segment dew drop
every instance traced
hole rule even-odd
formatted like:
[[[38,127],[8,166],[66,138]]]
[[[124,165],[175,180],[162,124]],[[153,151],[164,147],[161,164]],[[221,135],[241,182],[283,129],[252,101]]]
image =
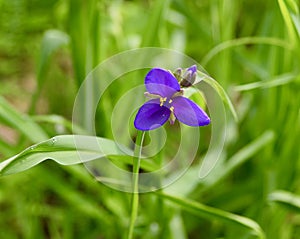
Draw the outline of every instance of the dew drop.
[[[52,144],[54,144],[58,141],[57,140],[54,136],[52,139]]]
[[[34,150],[35,148],[35,146],[30,146],[30,150]]]

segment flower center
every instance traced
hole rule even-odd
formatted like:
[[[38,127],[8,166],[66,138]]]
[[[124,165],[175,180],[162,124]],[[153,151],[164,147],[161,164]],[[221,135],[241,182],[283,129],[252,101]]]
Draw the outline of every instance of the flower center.
[[[162,98],[164,97],[160,97],[160,106],[163,106],[164,104],[165,101],[166,103],[167,97]]]
[[[171,99],[167,100],[169,99],[166,97],[160,97],[160,106],[162,107],[164,105],[169,108],[172,113],[174,110],[174,106],[173,106],[170,104],[174,101]]]
[[[175,93],[172,97],[172,98],[163,97],[159,97],[160,104],[161,108],[163,106],[167,107],[171,111],[169,120],[171,124],[175,124],[174,123],[176,119],[175,115],[174,114],[174,106],[172,106],[173,99],[172,99],[174,95],[176,95]]]

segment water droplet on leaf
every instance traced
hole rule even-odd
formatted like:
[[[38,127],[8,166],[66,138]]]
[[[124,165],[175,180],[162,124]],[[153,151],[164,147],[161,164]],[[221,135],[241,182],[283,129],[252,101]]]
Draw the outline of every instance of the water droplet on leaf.
[[[52,144],[54,144],[58,141],[57,140],[54,136],[52,139]]]

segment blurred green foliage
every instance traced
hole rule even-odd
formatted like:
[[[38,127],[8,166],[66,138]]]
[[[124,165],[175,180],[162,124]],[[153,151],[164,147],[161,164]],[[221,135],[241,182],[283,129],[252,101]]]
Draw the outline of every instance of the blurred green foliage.
[[[219,0],[166,0],[129,1],[121,0],[68,0],[0,0],[0,156],[3,160],[19,152],[28,146],[55,135],[71,133],[70,125],[73,103],[78,89],[88,73],[100,62],[122,51],[145,46],[153,46],[173,49],[187,54],[202,64],[207,72],[223,86],[234,103],[239,119],[237,124],[228,113],[226,144],[218,164],[208,177],[202,180],[198,178],[199,166],[197,162],[177,183],[166,189],[166,193],[175,194],[174,198],[161,192],[142,195],[135,233],[136,238],[246,238],[263,237],[258,224],[268,238],[279,239],[297,238],[300,233],[299,200],[300,166],[299,144],[300,130],[300,39],[300,27],[299,1],[293,0],[245,0],[241,1]],[[130,212],[130,195],[116,191],[96,182],[81,166],[60,166],[52,162],[46,162],[28,171],[15,175],[0,178],[0,238],[125,238]],[[115,83],[107,90],[97,112],[96,118],[101,120],[96,129],[99,136],[111,137],[109,118],[114,105],[124,92],[143,80],[143,75],[136,74],[137,78],[130,84]],[[177,131],[167,127],[169,134],[168,146],[163,152],[166,159],[176,147]],[[199,159],[208,147],[207,142],[199,148]],[[209,138],[210,128],[204,128],[202,133],[204,138]],[[246,228],[240,226],[245,220],[250,227]]]

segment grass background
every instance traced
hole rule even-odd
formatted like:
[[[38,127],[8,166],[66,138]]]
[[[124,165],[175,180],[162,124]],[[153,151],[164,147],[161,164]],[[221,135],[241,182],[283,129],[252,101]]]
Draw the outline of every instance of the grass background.
[[[87,74],[100,62],[121,51],[148,46],[168,48],[183,52],[198,61],[224,88],[231,98],[239,116],[239,123],[229,116],[226,124],[227,134],[221,162],[204,181],[186,176],[172,191],[176,198],[170,198],[162,193],[142,194],[135,232],[135,238],[264,238],[259,229],[255,230],[257,223],[267,238],[278,239],[298,238],[300,233],[300,179],[299,175],[300,99],[299,89],[300,51],[300,25],[299,2],[295,0],[238,1],[220,0],[187,1],[182,0],[150,1],[44,0],[0,0],[0,156],[2,161],[29,146],[55,135],[71,133],[70,126],[73,103],[78,89]],[[129,220],[131,195],[111,189],[95,181],[82,166],[62,166],[49,161],[24,172],[0,178],[0,238],[125,238]],[[111,138],[108,115],[116,100],[132,85],[113,85],[105,96],[105,104],[99,106],[97,117],[103,122],[97,126],[98,136]],[[163,155],[166,159],[176,147],[176,132],[170,132],[170,142]],[[198,156],[205,152],[207,145],[203,145]],[[209,128],[203,134],[209,136]],[[244,218],[238,218],[232,216],[240,215]],[[245,218],[253,220],[247,223]]]

